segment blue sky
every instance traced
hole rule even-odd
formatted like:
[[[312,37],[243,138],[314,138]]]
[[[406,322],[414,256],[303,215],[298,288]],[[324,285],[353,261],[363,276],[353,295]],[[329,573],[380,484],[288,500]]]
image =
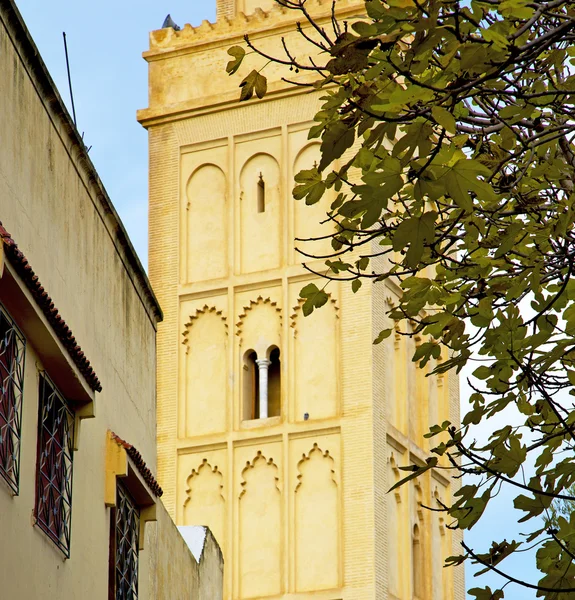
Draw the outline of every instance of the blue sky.
[[[198,25],[205,19],[215,21],[215,0],[172,0],[165,2],[150,0],[131,0],[88,2],[77,0],[16,0],[18,7],[63,98],[70,107],[62,31],[67,34],[76,110],[79,131],[83,132],[87,146],[92,146],[90,155],[111,198],[123,221],[143,264],[147,266],[147,199],[148,193],[147,132],[136,122],[136,109],[147,107],[147,64],[140,55],[148,48],[148,31],[160,28],[166,15],[171,14],[176,23]],[[508,509],[510,498],[502,495],[474,531],[466,536],[471,545],[485,550],[494,535],[514,538],[516,516]],[[514,573],[533,582],[536,578],[532,571],[533,556],[519,555],[514,564]],[[529,600],[536,597],[533,592],[507,587],[505,600]],[[486,577],[474,582],[468,569],[466,587],[489,583],[496,589],[496,579]],[[462,396],[468,395],[463,385]]]
[[[141,55],[148,47],[148,31],[160,28],[168,12],[181,27],[186,23],[198,25],[205,19],[215,21],[215,0],[171,0],[165,3],[154,0],[129,0],[88,2],[79,0],[16,0],[17,5],[40,52],[71,114],[62,32],[66,31],[78,128],[90,150],[90,156],[126,228],[143,264],[147,266],[147,218],[148,170],[147,133],[136,120],[136,110],[147,107],[147,64]]]

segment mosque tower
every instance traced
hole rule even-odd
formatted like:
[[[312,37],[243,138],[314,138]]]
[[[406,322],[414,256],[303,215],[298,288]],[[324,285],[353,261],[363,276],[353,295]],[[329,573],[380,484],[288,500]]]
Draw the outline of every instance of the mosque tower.
[[[270,90],[264,99],[239,103],[239,76],[227,76],[228,48],[242,43],[246,32],[263,51],[278,55],[283,36],[295,53],[307,51],[295,29],[296,15],[268,0],[217,0],[217,23],[153,31],[145,58],[149,64],[149,107],[138,112],[138,120],[149,132],[150,175],[149,210],[149,277],[165,314],[158,328],[158,476],[168,510],[178,525],[209,524],[222,548],[225,561],[225,600],[274,598],[338,600],[458,600],[464,597],[462,570],[442,569],[443,559],[458,552],[458,541],[439,513],[422,509],[451,499],[454,485],[438,470],[387,495],[387,490],[400,476],[399,466],[425,461],[430,447],[423,437],[430,424],[458,418],[458,382],[454,376],[426,377],[410,360],[416,342],[397,335],[374,347],[372,340],[387,323],[385,312],[400,290],[392,283],[364,286],[354,295],[347,284],[330,283],[328,304],[305,318],[298,295],[304,285],[319,280],[302,266],[302,256],[294,249],[294,238],[319,237],[327,231],[323,222],[330,198],[311,208],[292,199],[293,175],[319,161],[319,143],[307,137],[321,94],[283,83],[281,69],[272,63],[265,68]],[[337,0],[338,18],[351,19],[365,10],[362,0]],[[307,0],[308,10],[329,26],[331,0]],[[319,255],[325,250],[325,241],[305,245],[306,252]],[[244,70],[264,65],[253,54]],[[309,261],[311,268],[321,269],[324,261]]]

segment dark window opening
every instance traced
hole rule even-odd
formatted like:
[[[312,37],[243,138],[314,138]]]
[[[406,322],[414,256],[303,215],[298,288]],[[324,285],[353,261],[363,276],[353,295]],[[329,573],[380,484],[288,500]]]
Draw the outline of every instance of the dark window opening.
[[[46,375],[41,373],[39,386],[38,452],[37,457],[37,478],[35,515],[37,524],[68,558],[70,555],[70,544],[72,493],[74,417],[66,401]]]
[[[281,371],[280,352],[279,348],[274,348],[270,354],[270,361],[268,377],[268,417],[281,416]]]
[[[259,375],[256,362],[257,356],[255,351],[250,350],[244,355],[243,374],[243,420],[251,420],[259,418]]]
[[[263,179],[263,175],[264,174],[260,173],[259,178],[257,185],[257,210],[259,214],[265,212],[265,182]]]
[[[19,468],[21,429],[21,417],[24,375],[25,339],[7,313],[0,307],[0,473],[15,494],[19,492]]]
[[[139,547],[140,514],[135,502],[121,482],[117,482],[116,505],[111,511],[110,523],[109,600],[138,600],[138,569]]]

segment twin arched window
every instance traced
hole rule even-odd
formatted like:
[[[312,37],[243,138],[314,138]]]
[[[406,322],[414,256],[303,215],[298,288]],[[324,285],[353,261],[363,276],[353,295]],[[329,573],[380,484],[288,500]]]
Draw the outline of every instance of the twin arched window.
[[[274,346],[268,349],[264,357],[260,358],[254,350],[249,350],[244,354],[243,365],[243,409],[242,420],[252,420],[280,416],[281,412],[281,372],[280,349]]]

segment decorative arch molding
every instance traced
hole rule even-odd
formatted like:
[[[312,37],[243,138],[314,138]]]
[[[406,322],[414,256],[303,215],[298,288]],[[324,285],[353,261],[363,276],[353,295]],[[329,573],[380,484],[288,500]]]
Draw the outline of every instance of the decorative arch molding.
[[[182,343],[186,348],[186,354],[189,354],[190,346],[189,340],[190,336],[190,331],[194,324],[202,315],[213,314],[220,318],[220,320],[224,323],[225,335],[229,336],[227,318],[223,315],[222,311],[213,306],[204,305],[201,309],[197,309],[195,313],[189,317],[188,321],[184,326],[184,331],[182,334],[183,338]]]
[[[239,319],[236,325],[236,334],[239,338],[240,348],[244,342],[242,337],[244,324],[247,317],[257,306],[270,306],[279,314],[279,331],[281,331],[281,327],[283,320],[282,311],[280,307],[278,307],[277,302],[273,301],[268,297],[264,299],[264,297],[260,295],[256,300],[251,300],[248,306],[243,307],[243,312],[239,315]]]
[[[297,153],[295,157],[293,162],[294,168],[305,153],[314,148],[321,149],[321,143],[317,142],[310,142],[302,147]],[[314,165],[311,165],[307,168],[310,168]]]
[[[400,478],[400,472],[399,467],[396,460],[395,455],[392,451],[387,459],[395,479],[393,483],[389,482],[390,489],[395,483],[399,482]],[[402,500],[401,494],[400,492],[400,488],[395,488],[394,493],[394,497],[397,503],[400,504]]]
[[[227,182],[227,177],[224,169],[219,165],[213,162],[207,162],[201,164],[193,169],[188,178],[186,182],[185,188],[186,192],[186,210],[189,210],[191,205],[190,195],[188,190],[191,183],[195,176],[203,170],[209,168],[213,168],[218,170],[223,176],[225,181]]]
[[[223,475],[219,470],[217,465],[212,466],[205,457],[197,469],[193,469],[186,480],[187,489],[186,490],[186,498],[184,502],[184,508],[190,503],[193,490],[193,484],[194,480],[201,476],[207,468],[207,472],[215,474],[219,476],[221,482],[219,487],[221,500],[225,502],[225,498],[223,492],[224,487],[223,484]]]
[[[248,157],[241,166],[240,173],[240,182],[244,172],[246,168],[251,162],[263,157],[271,159],[275,162],[279,170],[279,163],[276,157],[271,154],[267,152],[257,152]]]
[[[341,351],[339,341],[340,335],[338,303],[332,295],[328,295],[327,305],[321,308],[313,318],[301,319],[304,300],[300,298],[292,309],[289,324],[292,332],[291,341],[293,360],[293,417],[296,421],[332,418],[341,412]],[[322,356],[322,361],[315,360],[317,356]]]
[[[295,580],[297,592],[309,592],[317,590],[337,588],[341,583],[341,515],[340,496],[334,461],[328,450],[324,451],[315,442],[309,453],[304,453],[297,465],[297,482],[294,492],[295,520]]]
[[[251,273],[280,267],[282,263],[284,227],[282,227],[283,219],[282,169],[278,160],[273,154],[279,155],[281,148],[278,144],[279,136],[273,136],[264,145],[269,152],[260,152],[261,144],[257,145],[252,142],[251,150],[253,153],[245,161],[240,169],[237,189],[238,197],[236,201],[238,219],[239,253],[236,257],[240,260],[237,265],[242,273]],[[244,156],[249,155],[247,147]]]
[[[416,513],[419,524],[424,522],[424,491],[420,481],[416,480],[414,484],[415,496]]]
[[[182,215],[180,231],[181,250],[180,248],[181,275],[183,284],[225,277],[228,271],[229,238],[227,220],[229,201],[228,178],[225,171],[213,161],[202,164],[195,168],[187,179],[182,193]],[[197,257],[200,251],[207,259],[199,261]]]
[[[328,451],[330,450],[322,451],[319,447],[317,443],[314,443],[312,449],[306,454],[302,454],[302,458],[297,464],[297,469],[298,473],[297,478],[297,483],[294,491],[297,493],[303,482],[303,475],[301,468],[305,463],[311,459],[312,455],[317,454],[321,455],[325,459],[331,460],[331,466],[330,470],[331,474],[331,479],[335,486],[338,487],[338,482],[336,476],[335,465],[335,461]]]
[[[281,492],[279,473],[279,469],[273,458],[266,459],[262,451],[258,451],[256,455],[252,461],[247,461],[246,464],[241,473],[241,491],[239,495],[240,500],[246,493],[248,482],[246,478],[247,474],[259,464],[263,463],[267,466],[273,467],[275,470],[274,476],[275,488],[280,494]]]
[[[301,298],[298,298],[298,302],[292,309],[292,313],[290,316],[290,326],[293,330],[294,337],[297,337],[297,324],[298,318],[302,309],[303,304],[305,303],[305,299]],[[328,303],[331,304],[334,310],[336,319],[340,319],[339,313],[340,309],[336,299],[332,295],[328,293]]]

